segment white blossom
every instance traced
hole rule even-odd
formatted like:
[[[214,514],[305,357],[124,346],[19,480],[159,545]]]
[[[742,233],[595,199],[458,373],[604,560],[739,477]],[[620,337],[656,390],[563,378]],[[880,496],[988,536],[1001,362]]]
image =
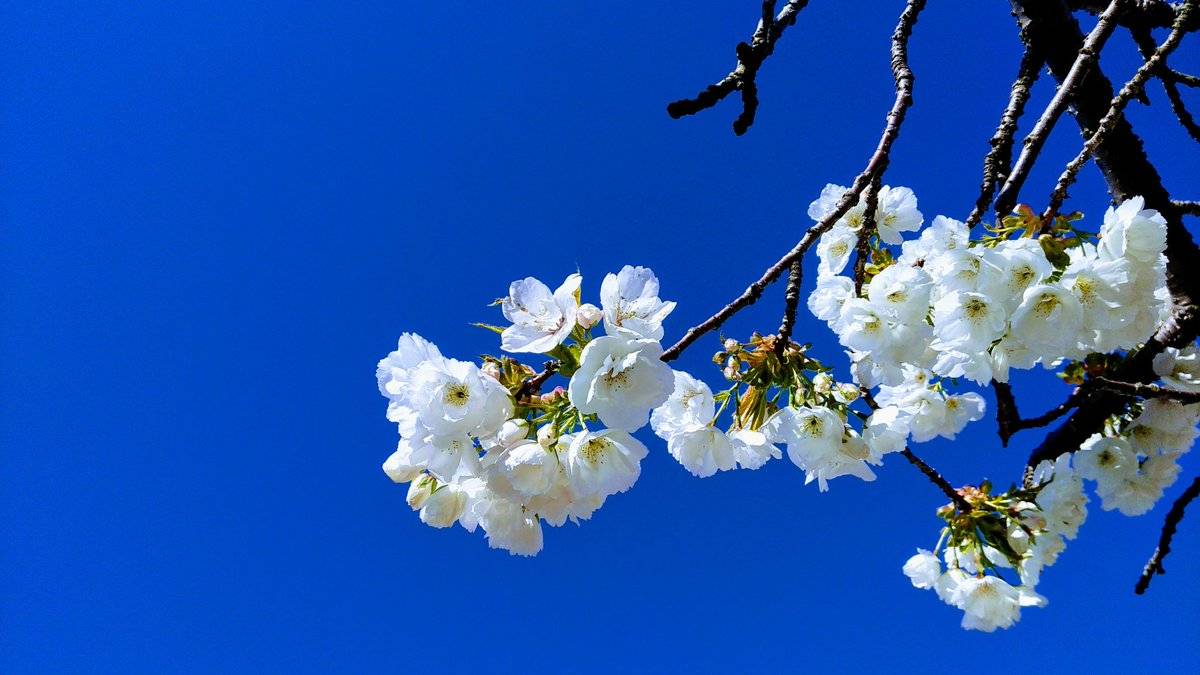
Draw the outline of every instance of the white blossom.
[[[735,468],[734,446],[726,434],[710,426],[704,425],[678,431],[669,436],[667,448],[669,453],[692,474],[700,478],[712,476],[718,471],[723,471]]]
[[[1077,298],[1060,286],[1041,284],[1026,289],[1020,305],[1012,315],[1012,329],[1024,344],[1047,359],[1053,359],[1064,354],[1068,348],[1075,346],[1074,330],[1080,326],[1082,318],[1082,308]]]
[[[819,237],[816,248],[816,252],[819,260],[818,271],[818,277],[838,275],[844,270],[856,245],[858,236],[856,231],[845,225],[836,225]]]
[[[547,353],[564,342],[575,327],[578,308],[578,293],[583,279],[580,274],[572,274],[552,293],[544,283],[532,277],[512,282],[508,296],[501,301],[503,316],[513,324],[505,329],[501,335],[501,347],[506,351],[517,353]]]
[[[566,446],[567,473],[574,493],[581,496],[606,496],[627,490],[635,483],[640,474],[640,463],[649,453],[645,446],[626,432],[614,429],[607,429],[597,432],[585,431],[563,436],[559,444]]]
[[[673,371],[674,386],[671,394],[663,404],[652,411],[650,419],[651,426],[656,435],[665,440],[682,430],[710,424],[714,419],[715,403],[710,387],[703,382],[682,371]]]
[[[941,563],[935,554],[927,550],[918,548],[917,554],[913,556],[903,565],[904,574],[909,577],[914,587],[921,589],[932,589],[936,584],[942,573]]]
[[[1169,386],[1180,391],[1200,392],[1200,352],[1194,344],[1182,349],[1169,347],[1154,357],[1153,364],[1154,372]]]
[[[782,451],[768,440],[764,433],[747,429],[731,429],[727,434],[732,444],[734,457],[741,468],[754,470],[759,468],[772,458],[777,459],[782,458]]]
[[[1125,257],[1143,263],[1153,262],[1164,251],[1166,244],[1166,221],[1156,210],[1144,209],[1145,201],[1143,197],[1138,196],[1129,199],[1116,207],[1111,207],[1106,211],[1100,233],[1100,242],[1097,248],[1103,258],[1113,260]]]
[[[627,266],[617,274],[608,274],[603,281],[600,294],[606,332],[610,335],[621,333],[637,338],[660,340],[664,334],[662,322],[675,308],[676,302],[665,302],[659,299],[659,281],[650,268]]]
[[[964,350],[985,349],[1005,332],[1007,318],[1003,307],[993,299],[980,293],[954,291],[942,297],[934,306],[933,314],[934,334],[936,338],[935,349],[946,347]]]
[[[568,388],[569,400],[583,414],[596,413],[606,426],[632,432],[645,425],[650,411],[665,402],[673,389],[674,377],[672,369],[661,361],[662,349],[657,341],[646,339],[633,339],[618,335],[600,337],[588,343],[582,353],[578,370],[572,375]]]

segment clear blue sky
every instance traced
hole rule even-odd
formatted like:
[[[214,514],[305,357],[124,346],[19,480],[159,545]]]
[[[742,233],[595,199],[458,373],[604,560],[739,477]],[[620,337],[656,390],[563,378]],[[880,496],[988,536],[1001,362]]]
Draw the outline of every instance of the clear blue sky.
[[[729,133],[737,103],[675,122],[663,107],[728,71],[734,44],[753,28],[758,2],[608,2],[10,3],[0,13],[0,206],[4,217],[0,255],[0,481],[0,671],[92,671],[667,670],[942,670],[1004,658],[1049,671],[1191,670],[1200,666],[1200,518],[1185,520],[1165,575],[1141,598],[1131,592],[1168,504],[1200,465],[1185,457],[1184,478],[1148,517],[1132,519],[1092,506],[1088,523],[1038,588],[1051,600],[1007,633],[963,633],[959,613],[909,585],[899,568],[915,547],[934,544],[942,496],[902,459],[890,458],[874,484],[840,478],[822,495],[786,462],[694,480],[654,440],[636,489],[614,498],[585,526],[547,529],[545,552],[530,561],[487,549],[480,535],[423,527],[378,467],[396,443],[372,374],[401,331],[417,331],[462,358],[495,348],[493,337],[466,324],[500,317],[487,303],[525,274],[555,283],[578,266],[593,298],[604,273],[628,263],[652,266],[679,307],[667,323],[668,340],[716,309],[792,245],[806,226],[805,207],[826,182],[849,182],[874,146],[892,95],[886,43],[901,2],[813,2],[762,71],[760,120],[743,139]],[[981,158],[1006,96],[1019,51],[1006,3],[933,2],[920,20],[912,47],[917,100],[887,180],[915,188],[924,213],[965,217],[975,197]],[[999,448],[990,413],[956,441],[919,445],[919,453],[957,483],[1015,479],[1036,433]],[[1133,104],[1132,118],[1177,196],[1193,199],[1200,154],[1171,120],[1156,84],[1153,110]],[[1037,372],[1016,384],[1027,412],[1041,412],[1067,393],[1050,374]],[[778,325],[782,288],[728,326],[733,336]],[[1090,166],[1074,202],[1098,222],[1107,200]],[[798,332],[832,362],[843,362],[826,328],[805,313]],[[679,364],[715,383],[715,338],[703,341]],[[1080,143],[1072,121],[1063,120],[1046,153],[1063,162]],[[1122,79],[1134,65],[1132,45],[1119,35],[1104,66]],[[1026,197],[1042,200],[1058,171],[1048,164],[1033,174]],[[1194,37],[1177,63],[1200,71]],[[1038,87],[1035,114],[1052,91],[1045,81]]]

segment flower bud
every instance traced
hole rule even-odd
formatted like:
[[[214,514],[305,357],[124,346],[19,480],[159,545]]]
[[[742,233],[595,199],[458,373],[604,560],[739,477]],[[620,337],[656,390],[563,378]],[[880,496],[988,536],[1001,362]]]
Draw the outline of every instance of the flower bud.
[[[500,446],[506,448],[510,447],[527,436],[528,422],[523,419],[510,419],[503,424],[497,436],[497,441]]]
[[[421,471],[420,467],[411,466],[405,463],[411,453],[404,452],[397,450],[388,457],[383,464],[382,468],[386,475],[396,483],[403,483],[411,481],[419,475]]]
[[[428,475],[422,475],[421,477],[412,481],[409,488],[406,499],[409,506],[414,510],[420,509],[424,505],[436,486],[436,480]]]
[[[480,369],[482,373],[498,381],[501,379],[502,373],[500,365],[494,361],[487,361]]]
[[[452,525],[462,514],[466,505],[466,494],[453,485],[446,485],[430,494],[420,512],[420,520],[431,527],[442,528]]]
[[[602,311],[594,305],[589,303],[584,303],[578,307],[576,317],[577,325],[586,330],[591,328],[601,321],[603,317]]]
[[[541,396],[542,402],[547,404],[551,404],[557,401],[566,395],[566,390],[561,386],[557,386],[555,389]]]
[[[839,383],[833,389],[832,394],[835,400],[844,404],[848,404],[858,399],[861,393],[858,387],[850,383]]]
[[[737,340],[732,338],[729,338],[724,341],[724,349],[726,352],[733,353],[738,352],[740,345]]]
[[[537,443],[547,450],[552,449],[557,440],[552,425],[544,425],[538,429],[537,436]]]
[[[814,390],[819,393],[826,394],[830,393],[833,385],[833,378],[826,372],[819,372],[813,379]]]

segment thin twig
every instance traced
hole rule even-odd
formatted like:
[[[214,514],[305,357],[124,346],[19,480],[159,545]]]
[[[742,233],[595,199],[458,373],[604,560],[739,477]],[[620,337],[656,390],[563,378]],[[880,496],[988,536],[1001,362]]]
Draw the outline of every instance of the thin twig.
[[[1087,162],[1096,148],[1115,127],[1117,122],[1122,116],[1124,108],[1137,92],[1143,90],[1146,81],[1166,62],[1166,58],[1178,45],[1185,33],[1182,27],[1189,22],[1191,14],[1196,8],[1197,0],[1188,0],[1178,14],[1171,32],[1165,41],[1145,59],[1144,63],[1112,100],[1108,110],[1077,156],[1068,163],[1053,189],[1043,216],[1044,228],[1048,226],[1067,196],[1067,190],[1076,178],[1079,171]],[[1164,86],[1171,86],[1165,79]]]
[[[1021,418],[1018,412],[1015,398],[1008,383],[992,382],[997,397],[997,412],[998,434],[1004,447],[1008,446],[1008,441],[1019,431],[1047,426],[1078,406],[1083,398],[1085,391],[1083,387],[1077,387],[1064,402],[1042,414],[1031,418]]]
[[[1180,123],[1193,139],[1200,141],[1200,128],[1186,106],[1178,87],[1179,82],[1189,86],[1200,86],[1200,79],[1169,69],[1164,57],[1159,63],[1155,73],[1163,88],[1173,112]],[[1132,28],[1130,32],[1143,58],[1149,60],[1159,49],[1149,28]],[[1189,22],[1186,16],[1195,16],[1194,3],[1189,2],[1182,7],[1176,22],[1172,26],[1172,36],[1177,31],[1184,33],[1188,32],[1186,28]]]
[[[525,398],[539,392],[541,388],[549,379],[559,369],[560,365],[558,361],[547,361],[544,365],[544,369],[536,375],[525,380],[513,396],[515,400],[520,401]]]
[[[1032,88],[1040,73],[1044,60],[1034,49],[1026,48],[1021,60],[1017,76],[1012,85],[1009,101],[1001,117],[999,125],[989,143],[991,147],[984,161],[984,169],[980,192],[974,208],[965,222],[972,229],[980,221],[990,205],[1002,177],[1009,171],[1012,157],[1012,150],[1019,119],[1022,116]]]
[[[860,173],[832,211],[807,231],[799,243],[766,271],[740,295],[712,316],[686,332],[680,340],[664,352],[662,359],[668,361],[673,360],[700,337],[716,329],[737,312],[755,303],[761,296],[765,288],[790,268],[793,262],[800,259],[822,234],[830,229],[858,200],[870,181],[882,173],[889,161],[890,151],[899,133],[908,109],[912,104],[912,86],[915,78],[907,63],[907,42],[920,12],[925,7],[925,0],[909,0],[900,18],[892,38],[892,67],[896,88],[895,100],[887,115],[886,125],[875,150],[869,159],[865,169]]]
[[[1101,15],[1095,27],[1083,43],[1067,76],[1061,81],[1057,91],[1030,133],[1024,141],[1022,150],[1014,167],[1000,191],[996,201],[997,219],[1012,212],[1022,186],[1034,164],[1051,131],[1067,107],[1076,87],[1084,78],[1097,60],[1101,50],[1116,26],[1116,18],[1127,0],[1113,0]]]
[[[1183,391],[1169,388],[1158,385],[1133,382],[1119,381],[1104,377],[1094,377],[1087,381],[1090,385],[1129,396],[1147,399],[1152,398],[1163,398],[1186,404],[1200,403],[1200,392]]]
[[[949,497],[960,511],[967,512],[972,510],[970,503],[940,474],[908,449],[907,447],[901,453],[907,460],[915,466]]]
[[[1145,593],[1149,586],[1154,575],[1167,573],[1162,562],[1170,552],[1172,540],[1179,524],[1183,519],[1186,507],[1200,494],[1200,476],[1198,476],[1173,504],[1165,518],[1158,544],[1142,572],[1135,586],[1135,593],[1140,595]]]
[[[1177,200],[1172,203],[1180,214],[1185,215],[1200,216],[1200,201],[1181,201]]]
[[[808,0],[790,0],[778,14],[772,17],[776,0],[763,0],[760,20],[749,43],[741,42],[736,47],[737,64],[731,72],[714,84],[710,85],[693,98],[674,101],[667,106],[667,113],[674,119],[700,112],[712,107],[736,90],[741,92],[743,109],[733,124],[734,133],[740,136],[746,132],[753,123],[758,104],[756,77],[760,66],[773,52],[775,44],[787,28],[795,23],[798,13],[808,4]]]
[[[775,349],[777,355],[782,355],[790,341],[796,321],[802,282],[802,259],[797,259],[790,267],[789,277],[785,293],[785,310],[778,333]]]

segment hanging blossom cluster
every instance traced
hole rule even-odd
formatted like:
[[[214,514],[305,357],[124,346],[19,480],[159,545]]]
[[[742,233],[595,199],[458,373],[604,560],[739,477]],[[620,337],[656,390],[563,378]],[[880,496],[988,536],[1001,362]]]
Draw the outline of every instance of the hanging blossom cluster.
[[[944,507],[937,513],[946,523],[933,551],[921,549],[903,565],[903,570],[916,588],[934,591],[942,601],[963,611],[962,628],[988,632],[1010,627],[1019,619],[1022,607],[1043,607],[1048,601],[1034,590],[1043,569],[1053,564],[1064,549],[1066,540],[1074,539],[1087,514],[1087,500],[1080,477],[1071,469],[1069,457],[1063,456],[1054,464],[1047,462],[1035,470],[1035,485],[1028,489],[1013,489],[993,496],[991,484],[985,482],[979,489],[963,489],[963,497],[970,505],[970,511],[956,511],[952,505]]]
[[[516,281],[497,304],[509,326],[478,325],[498,333],[504,353],[545,355],[552,360],[542,375],[510,356],[484,356],[478,364],[448,358],[422,337],[406,333],[378,367],[377,379],[401,438],[382,468],[396,483],[409,483],[408,504],[432,527],[482,528],[491,547],[531,556],[543,548],[542,527],[586,520],[611,496],[633,487],[648,449],[631,434],[648,424],[683,468],[700,478],[735,469],[757,469],[785,454],[822,492],[841,475],[870,481],[886,456],[938,437],[952,439],[986,410],[979,393],[954,391],[963,382],[1007,381],[1012,368],[1063,369],[1059,376],[1076,384],[1111,352],[1132,349],[1147,339],[1166,314],[1164,219],[1135,198],[1107,211],[1098,238],[1074,226],[1080,216],[1058,217],[1045,233],[1039,218],[1027,210],[1005,219],[975,241],[962,222],[938,215],[927,228],[911,189],[883,186],[872,215],[861,200],[818,240],[818,281],[807,307],[836,333],[850,360],[851,382],[839,382],[807,345],[756,333],[745,342],[727,338],[713,359],[727,383],[715,393],[703,380],[663,363],[663,322],[676,305],[659,297],[659,281],[650,269],[628,266],[602,280],[599,306],[582,302],[582,276],[573,273],[554,291],[534,277]],[[1130,405],[1077,453],[1038,467],[1025,486],[997,493],[990,483],[959,489],[957,502],[937,511],[945,524],[934,550],[921,550],[903,566],[912,583],[964,611],[963,628],[989,631],[1013,625],[1023,607],[1045,605],[1035,588],[1043,568],[1054,563],[1087,515],[1083,479],[1095,480],[1103,507],[1133,515],[1149,509],[1178,474],[1177,458],[1195,439],[1200,407],[1153,400]],[[1200,391],[1200,355],[1193,349],[1164,352],[1153,365],[1164,381],[1187,391]],[[830,184],[808,210],[813,219],[824,220],[847,190]],[[568,383],[542,393],[542,385],[555,373]],[[852,275],[847,269],[855,250],[867,253]]]
[[[1151,399],[1129,406],[1126,411],[1107,420],[1102,432],[1089,438],[1074,456],[1075,467],[1081,477],[1097,482],[1095,489],[1104,510],[1117,510],[1128,516],[1142,515],[1150,510],[1177,479],[1181,470],[1177,459],[1190,450],[1197,436],[1197,425],[1200,421],[1200,404],[1186,405],[1166,399]],[[1155,374],[1178,391],[1200,392],[1200,354],[1194,345],[1182,350],[1169,348],[1155,358],[1153,365]]]

